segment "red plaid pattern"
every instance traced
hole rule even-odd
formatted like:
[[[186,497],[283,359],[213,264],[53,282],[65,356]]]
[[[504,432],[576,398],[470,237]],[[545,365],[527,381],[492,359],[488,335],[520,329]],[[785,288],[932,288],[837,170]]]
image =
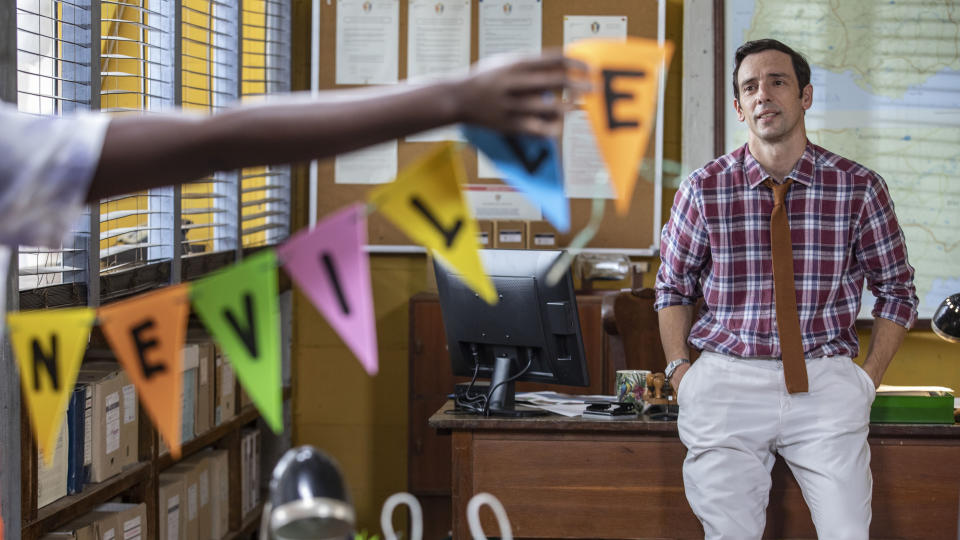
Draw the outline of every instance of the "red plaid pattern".
[[[786,197],[793,247],[795,280],[803,346],[806,356],[857,355],[860,347],[854,325],[859,312],[864,280],[877,299],[872,314],[909,328],[916,320],[918,300],[913,282],[914,270],[908,263],[905,242],[885,181],[873,171],[808,142],[805,152],[789,176],[795,180]],[[692,173],[679,189],[661,239],[661,264],[656,283],[656,310],[675,305],[692,305],[701,295],[706,302],[700,317],[691,330],[688,342],[696,348],[743,357],[781,357],[777,336],[769,227],[774,194],[761,184],[768,176],[745,145]]]

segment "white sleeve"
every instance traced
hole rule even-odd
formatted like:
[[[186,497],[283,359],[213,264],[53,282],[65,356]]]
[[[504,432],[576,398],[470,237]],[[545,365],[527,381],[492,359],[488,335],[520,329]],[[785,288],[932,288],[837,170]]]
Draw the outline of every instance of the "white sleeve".
[[[0,218],[0,244],[11,245],[58,246],[81,212],[89,186],[99,161],[103,140],[109,120],[109,116],[92,113],[86,113],[59,118],[34,116],[18,113],[14,107],[3,103],[0,107]]]

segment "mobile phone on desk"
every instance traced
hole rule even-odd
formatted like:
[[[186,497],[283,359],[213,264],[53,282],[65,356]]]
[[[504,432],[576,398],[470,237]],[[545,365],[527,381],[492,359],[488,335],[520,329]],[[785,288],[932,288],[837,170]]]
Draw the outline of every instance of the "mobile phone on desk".
[[[585,416],[598,416],[605,417],[628,416],[635,416],[637,411],[633,403],[629,402],[614,402],[598,401],[596,402],[587,402],[587,407],[583,414]]]

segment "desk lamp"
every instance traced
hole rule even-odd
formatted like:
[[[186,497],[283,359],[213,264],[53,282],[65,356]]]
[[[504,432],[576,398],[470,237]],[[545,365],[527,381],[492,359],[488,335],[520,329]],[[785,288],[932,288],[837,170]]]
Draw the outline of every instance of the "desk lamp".
[[[264,506],[260,535],[261,540],[275,539],[284,540],[344,538],[352,534],[355,523],[355,513],[338,467],[332,458],[313,446],[305,445],[287,451],[278,462],[273,471],[270,486],[269,500]]]
[[[938,336],[947,341],[955,343],[960,343],[960,292],[946,298],[937,309],[931,321],[931,326],[933,330]]]

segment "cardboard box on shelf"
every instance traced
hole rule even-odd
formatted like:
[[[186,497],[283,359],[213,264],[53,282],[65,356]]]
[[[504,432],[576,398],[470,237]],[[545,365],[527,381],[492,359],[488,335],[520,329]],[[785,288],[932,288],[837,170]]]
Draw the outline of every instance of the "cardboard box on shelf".
[[[548,221],[530,221],[528,225],[527,249],[536,250],[534,249],[547,250],[559,249],[559,233]]]
[[[245,429],[241,436],[241,514],[245,519],[250,512],[254,510],[259,502],[260,496],[260,479],[259,475],[260,465],[260,433],[258,429]]]
[[[113,515],[94,511],[80,517],[48,533],[41,538],[45,540],[102,540],[101,528],[108,530],[115,530]]]
[[[218,425],[228,422],[234,418],[237,412],[236,405],[236,378],[231,365],[218,346],[215,349],[216,379],[215,384],[216,404],[215,415],[215,424]]]
[[[185,484],[181,476],[168,476],[161,474],[159,478],[158,501],[158,511],[159,531],[158,540],[185,540],[186,512],[186,497]]]
[[[200,536],[199,519],[199,503],[200,489],[199,480],[196,468],[189,463],[181,462],[171,467],[160,474],[161,481],[165,479],[178,479],[182,482],[184,498],[180,510],[180,520],[184,523],[182,540],[199,540]]]
[[[197,398],[197,391],[199,364],[199,347],[189,343],[183,349],[183,374],[182,411],[182,424],[181,441],[185,443],[193,439],[197,433],[195,429],[195,413]]]
[[[495,228],[494,243],[492,247],[499,249],[524,249],[527,244],[526,222],[522,221],[505,220],[495,221]]]
[[[196,454],[183,462],[185,466],[191,467],[197,484],[197,523],[200,534],[200,538],[204,540],[208,539],[207,531],[211,531],[211,502],[212,488],[209,463],[203,454]],[[190,499],[190,495],[188,491],[188,504]]]
[[[116,532],[116,540],[143,540],[147,537],[146,526],[147,512],[145,503],[123,503],[111,502],[96,507],[95,511],[112,515],[115,522]],[[108,540],[103,523],[101,521],[101,540]]]
[[[197,394],[195,408],[194,430],[197,435],[202,434],[213,428],[215,404],[214,399],[215,373],[215,354],[211,342],[197,343],[199,353],[198,360]]]
[[[101,482],[121,472],[123,468],[138,462],[139,422],[137,399],[133,385],[123,371],[105,371],[99,366],[89,366],[85,364],[80,370],[85,373],[85,379],[92,394],[91,464],[90,481]]]
[[[494,245],[494,222],[489,220],[477,220],[477,233],[478,247],[481,249],[491,249]]]
[[[66,415],[59,430],[54,451],[53,460],[48,468],[45,463],[43,452],[38,449],[36,456],[37,478],[37,508],[41,508],[67,495],[68,469],[68,460],[69,456],[68,445],[68,425]]]
[[[202,453],[206,461],[210,474],[211,492],[210,523],[211,539],[220,540],[229,532],[229,486],[228,450],[213,450]]]

